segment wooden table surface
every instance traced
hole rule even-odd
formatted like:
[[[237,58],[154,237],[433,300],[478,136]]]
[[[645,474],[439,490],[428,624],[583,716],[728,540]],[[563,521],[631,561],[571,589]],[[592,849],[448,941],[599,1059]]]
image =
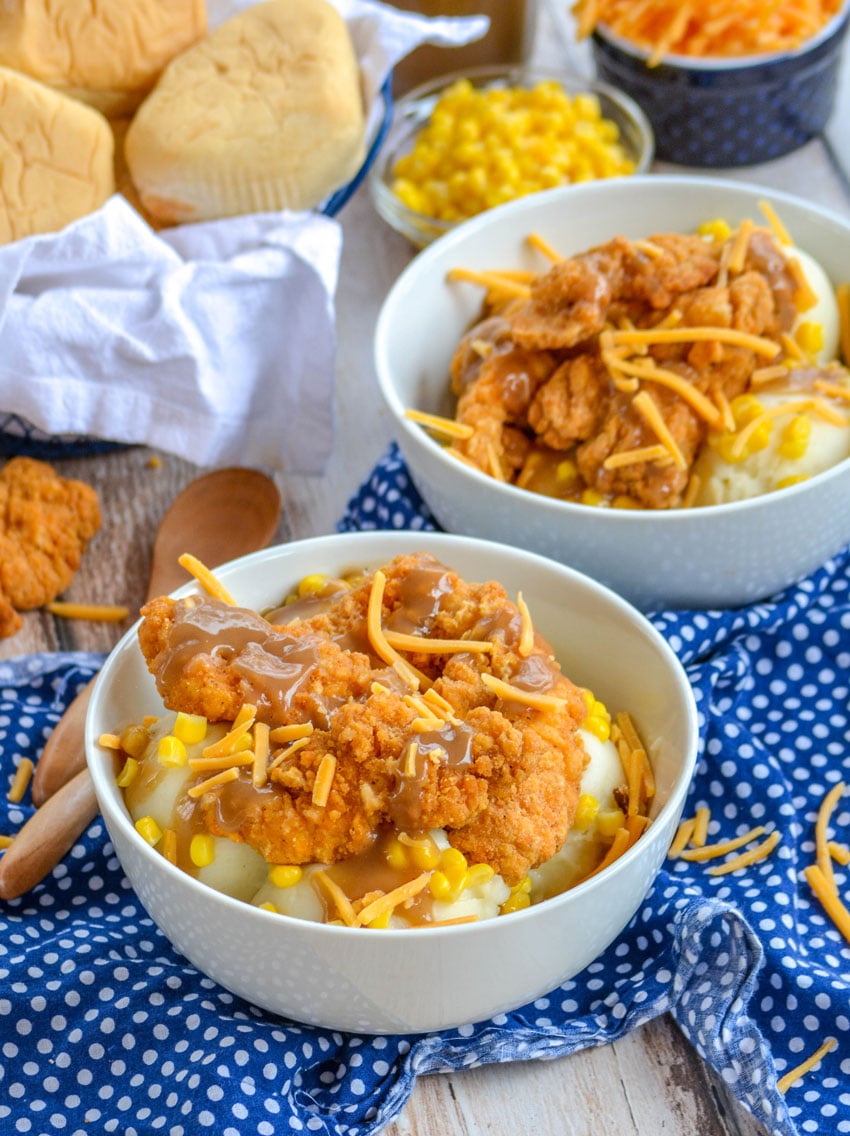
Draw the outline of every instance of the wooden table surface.
[[[420,1078],[404,1114],[386,1129],[388,1136],[506,1136],[547,1134],[640,1136],[755,1136],[764,1130],[730,1097],[721,1080],[699,1060],[670,1017],[664,1015],[612,1044],[553,1061],[490,1066],[461,1073]],[[280,483],[283,504],[278,539],[296,539],[333,531],[349,497],[383,453],[393,434],[388,415],[381,404],[372,361],[372,332],[382,298],[415,251],[376,217],[364,187],[343,210],[344,247],[338,292],[337,435],[334,452],[323,478],[289,477]],[[158,521],[177,491],[200,471],[177,457],[148,450],[133,448],[106,455],[61,463],[62,474],[87,479],[100,493],[105,519],[66,598],[94,602],[125,603],[134,611],[143,600],[153,537]],[[836,161],[836,154],[850,154],[850,79],[845,70],[827,141],[815,140],[794,154],[764,166],[712,172],[710,176],[725,176],[799,194],[842,213],[850,213],[850,188]],[[109,650],[126,626],[67,622],[37,612],[26,615],[24,628],[14,637],[0,642],[0,660],[45,650]],[[587,67],[584,55],[562,41],[546,10],[542,12],[537,61]]]

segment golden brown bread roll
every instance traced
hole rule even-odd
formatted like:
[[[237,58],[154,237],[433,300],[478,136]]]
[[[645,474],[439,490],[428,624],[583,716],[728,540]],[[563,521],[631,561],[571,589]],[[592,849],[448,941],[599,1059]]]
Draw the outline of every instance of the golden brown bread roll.
[[[266,0],[230,19],[168,64],[156,87],[138,110],[127,133],[124,153],[144,210],[163,223],[208,220],[251,212],[312,208],[352,176],[363,160],[365,124],[358,65],[345,21],[327,0]]]
[[[154,84],[163,67],[171,58],[207,33],[206,0],[72,0],[3,0],[0,10],[0,65],[15,69],[86,102],[108,115],[124,114],[134,109]]]
[[[0,244],[38,233],[55,231],[79,217],[98,209],[114,191],[113,136],[107,119],[97,111],[15,71],[0,66]]]

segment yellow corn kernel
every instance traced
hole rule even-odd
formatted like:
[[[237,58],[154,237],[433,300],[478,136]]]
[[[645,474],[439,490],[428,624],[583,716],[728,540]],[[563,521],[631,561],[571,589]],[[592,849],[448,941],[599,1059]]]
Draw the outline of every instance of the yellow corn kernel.
[[[605,496],[597,491],[586,487],[581,494],[581,503],[586,505],[595,506],[605,506],[607,503]]]
[[[174,767],[184,766],[187,762],[187,753],[184,743],[174,735],[167,735],[159,740],[157,750],[158,759],[161,764]]]
[[[439,900],[444,901],[448,900],[453,891],[453,886],[445,873],[439,870],[435,870],[431,875],[429,881],[429,890],[433,898]]]
[[[764,412],[764,407],[757,397],[751,394],[742,394],[733,399],[730,406],[736,425],[739,429],[755,419]]]
[[[441,851],[433,841],[429,839],[425,841],[418,841],[408,846],[410,858],[415,866],[423,870],[431,870],[439,864],[441,856]]]
[[[606,837],[613,837],[617,830],[625,825],[625,818],[623,812],[618,809],[600,811],[597,815],[597,829],[601,836]]]
[[[603,742],[607,741],[610,737],[611,729],[610,719],[599,714],[592,713],[587,716],[582,724],[582,728]]]
[[[269,868],[268,878],[270,883],[279,888],[288,888],[293,886],[302,880],[303,870],[299,865],[274,865]]]
[[[732,230],[729,224],[723,218],[717,218],[703,223],[699,226],[697,231],[700,236],[711,238],[718,243],[724,243],[732,234]]]
[[[639,510],[645,508],[642,504],[634,498],[625,494],[618,494],[612,501],[612,507],[619,509],[634,510]]]
[[[135,823],[134,827],[144,840],[152,846],[156,845],[162,837],[162,831],[152,816],[145,816],[138,819]]]
[[[822,325],[811,321],[803,321],[797,328],[795,334],[795,340],[803,352],[810,358],[814,358],[824,347],[824,334]]]
[[[587,830],[593,823],[596,819],[599,809],[599,801],[593,796],[589,794],[581,794],[579,798],[573,823],[574,828],[582,832]]]
[[[808,480],[808,475],[793,475],[780,479],[776,484],[776,489],[782,489],[790,487],[794,485],[799,484]]]
[[[272,903],[267,901],[257,905],[260,909],[271,912],[277,914],[279,909]]]
[[[489,882],[495,876],[495,871],[491,865],[481,863],[470,866],[466,873],[464,884],[464,888],[472,888],[479,887]]]
[[[192,863],[197,867],[201,868],[211,865],[215,858],[215,842],[213,836],[207,833],[197,833],[191,838],[189,853]]]
[[[506,914],[515,911],[521,910],[530,906],[531,900],[530,896],[531,888],[531,881],[529,876],[526,876],[511,888],[510,895],[500,909],[502,914]]]
[[[400,870],[407,866],[408,861],[406,848],[396,838],[389,842],[385,853],[388,864],[395,869]]]
[[[772,421],[766,418],[750,435],[747,444],[745,448],[747,455],[763,450],[769,445],[773,427]]]
[[[125,753],[134,758],[140,758],[144,752],[150,740],[148,732],[143,726],[131,725],[126,728],[120,736],[120,744]]]
[[[731,464],[737,464],[743,462],[748,455],[745,451],[738,452],[735,448],[737,435],[732,432],[725,432],[721,434],[710,435],[709,444],[719,453],[723,460]]]
[[[779,447],[779,452],[782,457],[792,460],[798,460],[806,454],[810,441],[812,429],[811,419],[805,414],[796,414],[789,422],[784,429]]]
[[[366,924],[367,927],[375,929],[386,929],[389,927],[393,909],[388,907],[378,915]]]
[[[461,885],[466,875],[468,865],[466,859],[461,851],[453,847],[448,847],[441,852],[439,863],[439,868],[453,886]]]
[[[318,594],[323,590],[328,582],[328,578],[327,574],[316,573],[305,576],[299,583],[298,588],[298,596],[305,597]]]
[[[138,774],[139,763],[134,757],[128,757],[123,766],[116,779],[117,785],[123,789],[130,785]]]
[[[173,729],[174,736],[186,745],[198,744],[205,739],[207,732],[207,719],[202,715],[190,714],[178,711]]]
[[[530,907],[530,896],[525,893],[512,893],[502,906],[500,910],[501,914],[507,914]]]
[[[558,464],[556,468],[556,478],[559,483],[564,484],[570,484],[575,481],[578,475],[578,470],[575,462],[571,459],[563,459]]]

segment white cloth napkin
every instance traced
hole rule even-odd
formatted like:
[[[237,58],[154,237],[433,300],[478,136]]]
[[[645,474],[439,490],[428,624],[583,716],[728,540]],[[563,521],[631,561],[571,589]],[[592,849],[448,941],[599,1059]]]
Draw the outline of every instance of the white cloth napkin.
[[[116,195],[95,213],[54,234],[36,236],[0,247],[0,411],[19,416],[50,436],[78,435],[155,446],[201,465],[250,464],[285,473],[320,474],[332,451],[334,430],[335,296],[342,236],[338,222],[319,213],[272,212],[154,232],[124,198]],[[463,44],[481,36],[488,26],[485,18],[427,20],[369,0],[334,0],[348,23],[360,63],[373,138],[382,119],[381,88],[394,64],[420,43]],[[210,26],[251,5],[252,0],[209,0]]]

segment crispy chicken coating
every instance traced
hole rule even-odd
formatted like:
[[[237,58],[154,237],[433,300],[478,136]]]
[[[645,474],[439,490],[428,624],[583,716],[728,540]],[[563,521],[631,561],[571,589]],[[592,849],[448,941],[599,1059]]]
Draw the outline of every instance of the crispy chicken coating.
[[[97,493],[85,483],[61,478],[49,464],[19,456],[10,460],[0,471],[0,638],[15,634],[22,622],[19,612],[36,608],[56,598],[71,582],[80,565],[87,544],[100,528],[101,516]]]
[[[203,820],[210,831],[250,843],[271,863],[331,863],[364,852],[387,825],[411,834],[441,827],[471,861],[489,863],[512,884],[561,848],[572,821],[587,755],[575,733],[587,710],[582,693],[561,673],[547,643],[538,634],[531,650],[521,647],[523,617],[498,583],[470,584],[428,554],[401,556],[387,565],[381,622],[384,633],[395,631],[431,639],[486,642],[487,649],[405,650],[402,655],[421,675],[420,689],[415,692],[377,652],[365,625],[373,576],[268,614],[275,622],[211,599],[156,599],[142,609],[140,644],[167,707],[229,722],[245,702],[257,708],[257,717],[273,727],[311,721],[314,730],[306,743],[272,761],[268,786],[254,791],[248,774],[202,799]],[[519,690],[548,695],[539,707],[510,692],[503,698],[487,686],[486,674]],[[314,800],[318,769],[327,757],[333,758],[334,774],[326,801]]]

